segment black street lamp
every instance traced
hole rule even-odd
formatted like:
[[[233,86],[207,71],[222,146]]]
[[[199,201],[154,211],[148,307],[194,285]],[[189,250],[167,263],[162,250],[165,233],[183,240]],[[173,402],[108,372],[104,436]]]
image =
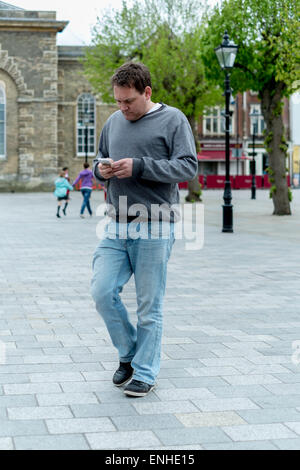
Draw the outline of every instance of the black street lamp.
[[[230,42],[227,31],[225,31],[223,41],[221,45],[215,49],[218,60],[221,67],[225,72],[225,137],[226,151],[225,155],[226,175],[223,199],[224,199],[223,212],[223,225],[222,232],[233,232],[233,207],[231,203],[232,197],[230,178],[230,115],[231,117],[230,108],[230,97],[231,93],[229,73],[233,68],[237,52],[238,46]]]
[[[83,123],[85,127],[85,163],[88,163],[88,128],[90,121],[90,115],[86,106],[84,109],[83,118]]]
[[[255,157],[257,154],[255,151],[255,139],[256,135],[258,132],[258,122],[259,114],[254,110],[250,115],[252,127],[252,153],[248,154],[253,157],[250,163],[251,174],[252,176],[251,195],[251,199],[256,199],[256,164]]]

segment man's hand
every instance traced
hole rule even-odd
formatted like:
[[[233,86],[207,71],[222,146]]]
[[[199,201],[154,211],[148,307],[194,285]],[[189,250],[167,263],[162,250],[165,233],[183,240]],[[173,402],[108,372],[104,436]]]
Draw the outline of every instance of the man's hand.
[[[106,165],[99,163],[98,166],[99,171],[101,175],[104,179],[109,179],[114,176],[113,170],[112,166]],[[108,160],[113,164],[114,163],[112,159],[109,158]]]
[[[133,166],[133,159],[131,158],[124,158],[113,163],[112,169],[113,175],[114,176],[115,176],[119,179],[127,178],[132,176]]]

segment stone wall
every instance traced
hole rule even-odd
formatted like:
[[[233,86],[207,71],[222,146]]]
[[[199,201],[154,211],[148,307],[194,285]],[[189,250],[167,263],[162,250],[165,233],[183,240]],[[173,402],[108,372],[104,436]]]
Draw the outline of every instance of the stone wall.
[[[0,160],[0,190],[32,190],[51,189],[53,179],[57,173],[57,108],[58,104],[57,87],[57,51],[56,36],[57,32],[63,30],[67,23],[56,21],[56,12],[44,12],[10,9],[0,9],[0,80],[5,84],[6,100],[6,127],[7,143],[5,159]]]
[[[8,136],[14,133],[16,141],[10,143],[8,139],[6,160],[1,162],[1,174],[6,176],[7,185],[5,185],[2,178],[0,188],[18,190],[36,190],[49,188],[57,169],[57,57],[56,34],[49,32],[37,32],[33,35],[30,31],[18,32],[0,31],[1,54],[0,65],[1,75],[7,74],[11,77],[7,81],[7,130]],[[10,112],[11,106],[15,111],[15,123],[11,123]],[[18,170],[16,176],[16,142],[18,142]],[[16,121],[19,125],[16,130]]]
[[[0,10],[0,82],[6,93],[6,130],[7,142],[5,159],[0,157],[0,191],[52,191],[58,173],[62,167],[68,166],[72,180],[82,168],[85,158],[76,154],[77,99],[81,93],[92,93],[91,87],[84,75],[82,61],[84,54],[84,48],[71,46],[57,46],[56,36],[58,31],[62,31],[67,23],[56,21],[56,12],[41,12],[21,10],[4,10]],[[97,98],[96,111],[96,144],[104,123],[116,107],[103,105]],[[93,157],[89,157],[89,162],[92,162]]]

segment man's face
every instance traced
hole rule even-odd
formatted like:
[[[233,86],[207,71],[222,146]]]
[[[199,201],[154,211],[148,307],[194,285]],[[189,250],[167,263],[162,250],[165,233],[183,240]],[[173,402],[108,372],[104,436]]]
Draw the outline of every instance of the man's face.
[[[145,92],[141,94],[133,87],[118,86],[114,86],[114,96],[117,103],[125,118],[130,121],[136,121],[148,112],[151,96],[152,91],[150,87],[145,87]]]

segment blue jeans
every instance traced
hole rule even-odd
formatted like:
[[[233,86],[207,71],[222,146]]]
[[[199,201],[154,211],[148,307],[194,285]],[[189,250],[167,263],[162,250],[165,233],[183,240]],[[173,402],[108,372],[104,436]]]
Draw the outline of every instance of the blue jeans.
[[[89,214],[92,215],[92,211],[90,205],[90,198],[92,191],[92,189],[84,188],[80,190],[82,191],[81,192],[83,197],[83,201],[80,213],[81,215],[83,214],[86,207],[87,207]]]
[[[161,342],[163,318],[162,309],[166,283],[167,264],[174,241],[174,225],[169,223],[170,231],[167,237],[157,237],[150,239],[131,237],[128,229],[131,224],[119,224],[111,221],[106,233],[95,252],[93,262],[92,295],[95,301],[97,310],[104,320],[113,344],[118,350],[120,362],[130,362],[134,370],[133,379],[153,385],[160,370]],[[134,274],[137,302],[137,326],[133,325],[130,321],[128,312],[119,295],[133,273]],[[117,236],[113,237],[110,229],[111,223],[117,227]],[[120,225],[126,232],[125,237],[119,234]],[[151,223],[144,222],[138,225],[146,224],[147,230],[151,231]]]

